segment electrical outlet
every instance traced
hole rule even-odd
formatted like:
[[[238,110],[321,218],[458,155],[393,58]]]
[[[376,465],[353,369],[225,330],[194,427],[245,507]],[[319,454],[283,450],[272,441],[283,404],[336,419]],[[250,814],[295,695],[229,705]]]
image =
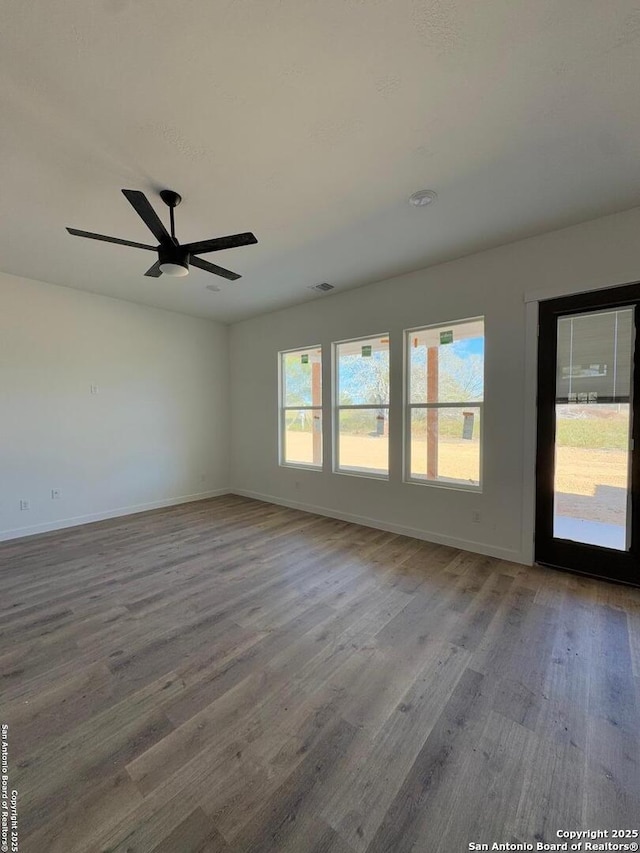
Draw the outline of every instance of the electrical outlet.
[[[90,386],[90,394],[95,395],[99,393],[99,390],[98,385],[93,384],[91,385]]]
[[[480,523],[481,521],[481,513],[478,511],[473,511],[472,514],[472,522],[475,523]]]
[[[51,499],[53,500],[57,500],[61,498],[61,491],[58,489],[52,489],[51,492]]]
[[[30,501],[27,499],[21,499],[20,502],[20,510],[22,511],[26,511],[30,510]]]

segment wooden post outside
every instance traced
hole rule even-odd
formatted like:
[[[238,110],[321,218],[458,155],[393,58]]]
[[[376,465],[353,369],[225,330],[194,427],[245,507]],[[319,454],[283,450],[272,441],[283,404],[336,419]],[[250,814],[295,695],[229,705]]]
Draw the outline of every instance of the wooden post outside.
[[[427,409],[427,478],[432,479],[437,479],[438,473],[438,409]],[[427,391],[426,402],[431,403],[438,402],[439,367],[438,360],[438,346],[434,346],[427,349]]]
[[[313,452],[313,464],[320,465],[322,457],[322,435],[320,427],[321,426],[322,410],[312,412],[312,430]],[[312,406],[322,406],[321,391],[321,364],[316,361],[312,361]]]

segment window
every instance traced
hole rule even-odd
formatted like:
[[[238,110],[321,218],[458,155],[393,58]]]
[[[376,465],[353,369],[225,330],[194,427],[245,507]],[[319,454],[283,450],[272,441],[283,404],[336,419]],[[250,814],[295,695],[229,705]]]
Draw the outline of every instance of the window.
[[[280,464],[317,468],[322,468],[322,355],[320,345],[309,348],[280,353]]]
[[[481,487],[481,437],[484,389],[484,318],[477,318],[434,327],[413,329],[406,332],[407,398],[405,455],[407,479],[413,482],[425,482],[475,489]]]
[[[335,470],[388,478],[389,443],[388,438],[389,410],[389,336],[384,335],[335,344],[336,395],[335,412]]]

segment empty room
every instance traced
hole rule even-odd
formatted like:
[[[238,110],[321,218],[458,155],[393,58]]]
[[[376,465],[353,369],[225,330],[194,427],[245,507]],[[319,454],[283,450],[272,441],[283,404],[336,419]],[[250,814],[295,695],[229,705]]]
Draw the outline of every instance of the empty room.
[[[190,0],[70,0],[63,4],[5,0],[0,38],[0,782],[0,852],[23,853],[459,853],[463,851],[638,851],[640,826],[640,9],[635,0],[326,0]]]

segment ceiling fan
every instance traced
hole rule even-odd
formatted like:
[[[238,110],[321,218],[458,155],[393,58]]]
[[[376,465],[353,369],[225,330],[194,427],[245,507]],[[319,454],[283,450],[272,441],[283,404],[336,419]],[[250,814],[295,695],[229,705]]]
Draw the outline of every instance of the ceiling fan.
[[[159,195],[170,210],[170,225],[171,233],[168,232],[143,192],[137,190],[121,189],[124,195],[158,241],[160,245],[154,246],[70,228],[66,230],[73,235],[157,252],[158,260],[146,271],[145,276],[158,277],[164,274],[176,277],[188,276],[190,265],[230,280],[238,280],[240,275],[202,259],[197,255],[246,245],[258,243],[253,233],[249,232],[184,244],[180,244],[175,235],[174,210],[182,200],[179,194],[170,190],[162,190]]]

